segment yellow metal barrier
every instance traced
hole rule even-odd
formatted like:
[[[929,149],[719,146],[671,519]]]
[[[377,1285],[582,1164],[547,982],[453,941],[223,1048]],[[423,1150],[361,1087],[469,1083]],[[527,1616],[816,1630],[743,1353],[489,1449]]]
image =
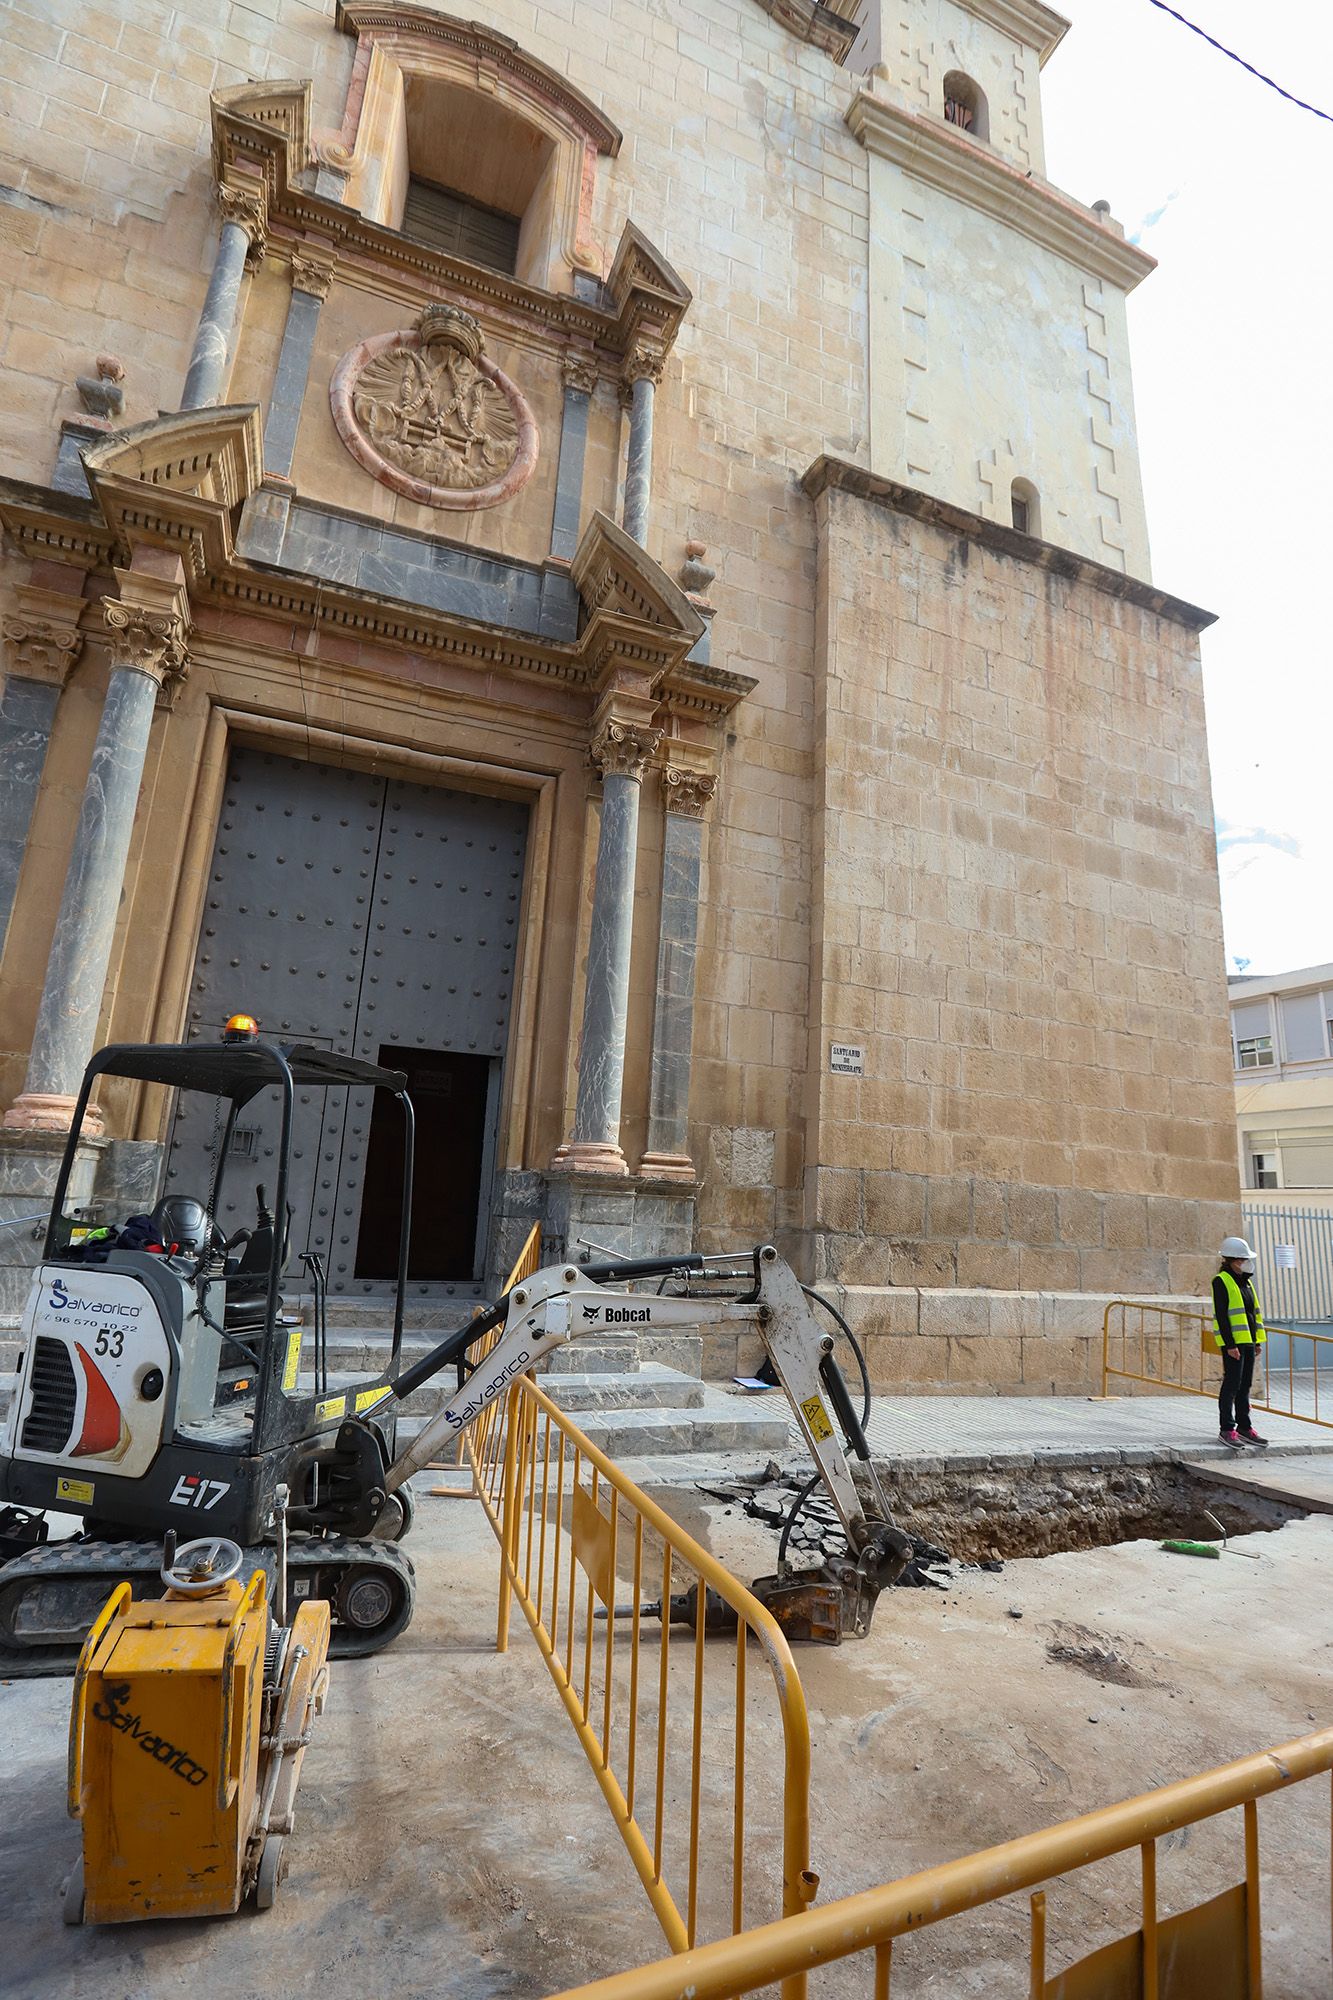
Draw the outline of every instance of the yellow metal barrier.
[[[1143,1910],[1141,1927],[1047,1978],[1045,1894],[1031,1895],[1027,1992],[1040,2000],[1262,2000],[1258,1799],[1333,1771],[1333,1728],[1292,1743],[805,1913],[566,1993],[560,2000],[726,2000],[860,1954],[873,1954],[873,2000],[890,2000],[893,1940],[1138,1848]],[[1168,1917],[1158,1911],[1156,1841],[1236,1808],[1243,1810],[1244,1878],[1225,1893]],[[1327,1858],[1310,1884],[1311,1897],[1330,1898]]]
[[[497,1650],[507,1649],[512,1601],[517,1598],[672,1951],[686,1951],[704,1931],[740,1931],[752,1882],[777,1849],[781,1856],[781,1886],[773,1885],[771,1908],[788,1915],[808,1909],[818,1885],[809,1868],[810,1735],[804,1694],[785,1639],[773,1618],[739,1582],[601,1452],[529,1376],[516,1381],[464,1437],[475,1486],[501,1547]],[[748,1703],[749,1641],[755,1640],[778,1697],[776,1718]],[[747,1776],[754,1759],[769,1757],[760,1825],[747,1825]],[[709,1627],[726,1627],[730,1667],[706,1671],[716,1651],[705,1643]],[[730,1867],[700,1866],[706,1843],[712,1857],[729,1848]],[[800,2000],[804,1982],[793,1973],[784,2000]]]
[[[1112,1300],[1104,1312],[1102,1392],[1106,1396],[1110,1380],[1117,1379],[1216,1399],[1221,1381],[1221,1360],[1215,1341],[1211,1311],[1167,1307],[1136,1300]],[[1269,1326],[1267,1332],[1287,1340],[1286,1366],[1271,1363],[1268,1346],[1261,1346],[1251,1398],[1253,1409],[1325,1427],[1333,1427],[1333,1336]],[[1297,1354],[1308,1346],[1311,1359],[1309,1368],[1297,1368]]]

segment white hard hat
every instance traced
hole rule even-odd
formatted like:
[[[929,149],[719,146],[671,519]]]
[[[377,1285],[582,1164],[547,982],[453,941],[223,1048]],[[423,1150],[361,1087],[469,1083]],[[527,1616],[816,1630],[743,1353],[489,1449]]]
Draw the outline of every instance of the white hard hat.
[[[1240,1237],[1228,1236],[1222,1243],[1220,1253],[1223,1260],[1242,1260],[1253,1261],[1254,1253],[1246,1241]]]

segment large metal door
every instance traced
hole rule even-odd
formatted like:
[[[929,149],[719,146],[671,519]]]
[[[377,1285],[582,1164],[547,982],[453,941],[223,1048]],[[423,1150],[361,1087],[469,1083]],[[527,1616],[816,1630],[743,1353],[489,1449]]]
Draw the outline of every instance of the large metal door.
[[[479,1295],[483,1270],[501,1073],[512,996],[528,810],[514,803],[392,780],[388,781],[370,916],[365,974],[352,1053],[371,1061],[389,1061],[393,1048],[451,1051],[488,1060],[490,1073],[479,1208],[468,1288]],[[357,1272],[358,1224],[370,1126],[368,1094],[353,1092],[350,1103],[338,1198],[338,1223],[330,1261],[331,1282],[335,1290],[374,1291],[377,1280]],[[418,1106],[422,1166],[433,1151],[454,1143],[429,1098]],[[416,1236],[430,1220],[417,1214]]]
[[[448,1273],[448,1290],[480,1290],[502,1067],[513,987],[527,822],[526,808],[511,802],[396,781],[238,747],[232,754],[192,985],[188,1037],[213,1039],[233,1011],[252,1012],[264,1033],[391,1063],[394,1051],[455,1051],[490,1064],[472,1268]],[[293,1252],[313,1248],[325,1257],[333,1290],[376,1293],[383,1278],[358,1276],[358,1233],[370,1122],[367,1092],[299,1095],[290,1187]],[[251,1185],[262,1179],[272,1199],[277,1137],[277,1093],[267,1093],[240,1115],[219,1225],[227,1232],[252,1219]],[[182,1103],[172,1131],[167,1185],[196,1193],[212,1140],[207,1115]],[[452,1142],[447,1126],[422,1103],[418,1147],[426,1162]]]

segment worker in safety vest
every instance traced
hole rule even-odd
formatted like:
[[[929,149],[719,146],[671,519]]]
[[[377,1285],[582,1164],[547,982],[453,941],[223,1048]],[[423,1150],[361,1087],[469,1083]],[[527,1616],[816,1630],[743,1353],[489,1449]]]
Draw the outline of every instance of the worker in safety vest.
[[[1268,1338],[1253,1283],[1254,1257],[1249,1245],[1239,1237],[1227,1237],[1221,1245],[1221,1266],[1212,1283],[1214,1338],[1222,1355],[1223,1376],[1219,1394],[1220,1435],[1222,1442],[1235,1449],[1268,1443],[1251,1427],[1250,1392],[1258,1349]]]

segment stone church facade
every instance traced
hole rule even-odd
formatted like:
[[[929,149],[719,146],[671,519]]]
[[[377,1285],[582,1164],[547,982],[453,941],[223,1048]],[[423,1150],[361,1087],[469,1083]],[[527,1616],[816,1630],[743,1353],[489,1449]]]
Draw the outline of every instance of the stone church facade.
[[[95,1043],[211,1036],[240,1008],[270,1031],[408,1067],[423,1147],[415,1285],[428,1298],[486,1293],[536,1218],[552,1244],[713,1249],[775,1239],[809,1277],[844,1285],[881,1380],[909,1386],[1083,1387],[1105,1294],[1194,1290],[1237,1208],[1223,966],[1195,610],[1150,582],[1124,303],[1151,266],[1107,214],[1044,181],[1039,76],[1065,25],[1037,0],[905,0],[848,18],[814,0],[491,0],[478,20],[407,0],[280,1],[270,11],[35,1],[13,15],[3,201],[0,917],[0,1203],[10,1216],[37,1208]],[[296,1233],[326,1255],[336,1292],[373,1295],[385,1276],[374,1135],[355,1102],[306,1134]],[[188,1181],[202,1137],[150,1091],[116,1084],[85,1128],[81,1192],[109,1214]],[[238,1141],[260,1168],[271,1137],[260,1115]]]

